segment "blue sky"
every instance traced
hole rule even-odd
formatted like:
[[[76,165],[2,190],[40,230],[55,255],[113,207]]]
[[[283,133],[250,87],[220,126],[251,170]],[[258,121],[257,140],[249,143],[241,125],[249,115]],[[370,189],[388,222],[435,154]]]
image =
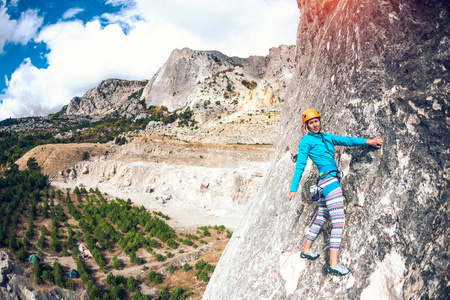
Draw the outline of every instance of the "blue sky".
[[[72,1],[14,0],[10,1],[0,0],[0,105],[0,120],[11,117],[46,115],[58,111],[75,96],[80,96],[106,78],[139,79],[150,79],[165,62],[173,49],[187,47],[197,50],[217,50],[231,56],[267,55],[271,47],[295,43],[299,12],[295,0],[164,0],[82,0]]]

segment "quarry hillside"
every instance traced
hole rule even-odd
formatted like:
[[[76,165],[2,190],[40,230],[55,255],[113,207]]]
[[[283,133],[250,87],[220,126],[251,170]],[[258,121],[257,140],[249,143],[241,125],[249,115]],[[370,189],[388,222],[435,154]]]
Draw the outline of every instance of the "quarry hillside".
[[[329,0],[313,1],[297,0],[300,16],[297,35],[296,71],[282,105],[280,132],[276,146],[276,152],[265,181],[255,197],[222,256],[203,296],[205,300],[228,299],[449,299],[449,237],[449,123],[450,14],[450,3],[446,1],[413,1],[399,0],[379,1]],[[351,273],[344,277],[335,277],[325,272],[329,257],[330,222],[326,223],[311,249],[322,256],[313,262],[299,259],[299,253],[303,246],[293,249],[317,207],[310,199],[309,186],[315,182],[317,172],[314,166],[308,165],[300,183],[300,188],[294,201],[286,202],[295,166],[291,158],[297,151],[300,138],[301,112],[308,108],[315,108],[320,112],[326,133],[367,138],[381,136],[385,143],[380,151],[369,147],[345,148],[342,159],[345,177],[341,181],[345,199],[346,224],[340,254],[340,263],[350,268]],[[293,255],[278,274],[279,269],[293,251]]]

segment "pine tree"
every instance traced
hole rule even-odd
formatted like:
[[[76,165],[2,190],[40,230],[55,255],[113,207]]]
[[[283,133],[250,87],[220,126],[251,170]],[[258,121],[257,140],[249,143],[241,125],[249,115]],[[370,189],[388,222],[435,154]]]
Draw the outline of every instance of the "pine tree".
[[[41,264],[40,262],[36,260],[34,263],[34,271],[35,283],[38,284],[42,284],[43,282],[41,275],[42,277],[42,269]]]
[[[27,162],[27,168],[30,170],[38,170],[39,168],[39,166],[37,162],[35,157],[30,157]]]
[[[53,271],[54,281],[55,284],[61,287],[64,287],[63,274],[61,266],[58,260],[55,259],[53,267]]]

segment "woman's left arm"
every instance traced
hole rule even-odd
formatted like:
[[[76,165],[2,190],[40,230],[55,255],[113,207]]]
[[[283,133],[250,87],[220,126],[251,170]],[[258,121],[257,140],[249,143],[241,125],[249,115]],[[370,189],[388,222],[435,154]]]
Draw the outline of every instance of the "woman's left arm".
[[[381,147],[383,143],[382,139],[380,137],[376,137],[373,139],[368,139],[366,140],[366,144],[371,146],[375,148],[381,148]]]
[[[348,136],[339,136],[331,134],[326,134],[331,140],[331,141],[333,145],[342,146],[364,146],[368,143],[366,139]]]

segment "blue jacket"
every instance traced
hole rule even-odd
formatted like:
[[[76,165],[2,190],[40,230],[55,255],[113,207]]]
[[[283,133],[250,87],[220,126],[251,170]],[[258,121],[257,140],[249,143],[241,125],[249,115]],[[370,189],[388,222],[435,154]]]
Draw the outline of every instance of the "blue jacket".
[[[319,170],[326,166],[334,166],[337,171],[337,166],[334,160],[334,155],[335,151],[334,146],[362,146],[366,145],[366,139],[351,137],[343,137],[325,133],[320,133],[316,134],[310,132],[300,140],[296,166],[296,168],[292,182],[290,192],[297,192],[300,180],[302,176],[308,158],[309,156]]]

